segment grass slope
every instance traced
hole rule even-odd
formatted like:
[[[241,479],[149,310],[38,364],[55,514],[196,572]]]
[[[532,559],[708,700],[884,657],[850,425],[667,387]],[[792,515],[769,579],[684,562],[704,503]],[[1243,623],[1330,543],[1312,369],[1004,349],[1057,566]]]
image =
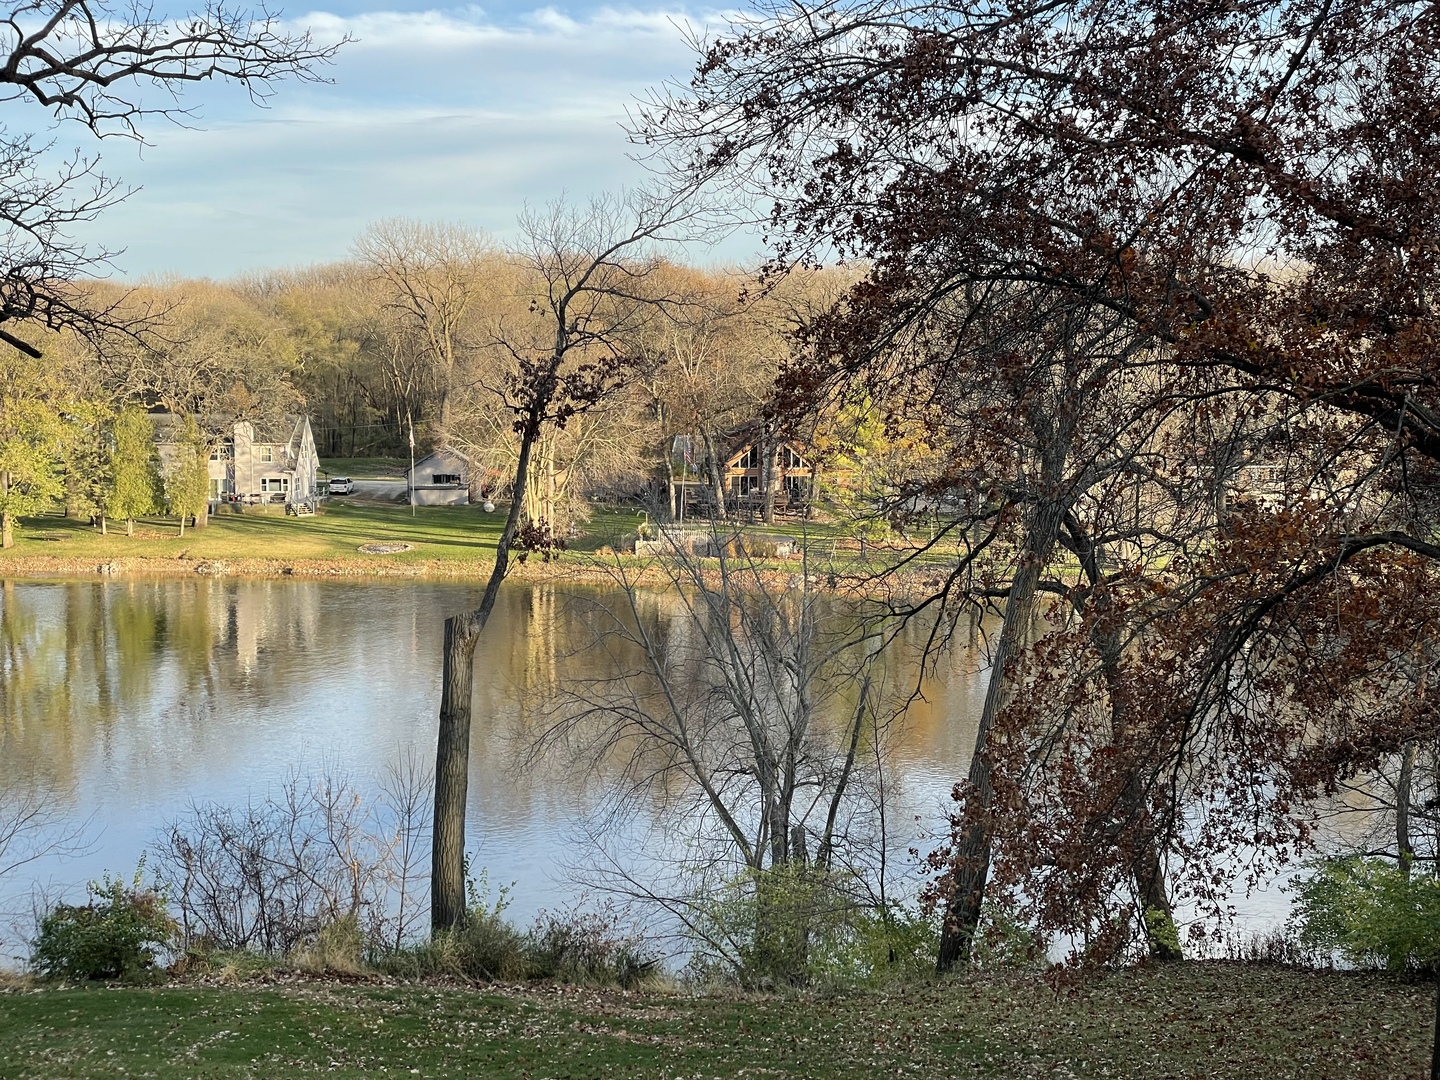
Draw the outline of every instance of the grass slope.
[[[0,993],[0,1077],[13,1080],[135,1076],[231,1078],[309,1075],[530,1078],[651,1077],[850,1077],[902,1076],[1207,1078],[1394,1080],[1428,1075],[1431,986],[1372,974],[1299,972],[1226,963],[1102,974],[1080,988],[1056,993],[1035,977],[978,977],[946,985],[831,997],[729,998],[593,992],[568,988],[474,990],[296,981],[245,986],[51,990]]]

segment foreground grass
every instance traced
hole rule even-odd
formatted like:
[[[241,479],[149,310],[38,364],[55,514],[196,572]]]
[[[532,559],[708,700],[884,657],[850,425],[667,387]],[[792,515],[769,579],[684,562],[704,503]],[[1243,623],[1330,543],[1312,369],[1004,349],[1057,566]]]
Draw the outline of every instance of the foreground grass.
[[[1372,974],[1300,972],[1227,963],[1110,973],[1058,994],[1036,978],[977,977],[944,985],[830,996],[726,998],[588,991],[566,988],[484,990],[296,981],[226,987],[177,986],[149,989],[59,989],[0,993],[0,1076],[9,1079],[119,1076],[240,1078],[306,1075],[461,1077],[853,1077],[894,1076],[1228,1078],[1401,1078],[1428,1076],[1431,986]]]

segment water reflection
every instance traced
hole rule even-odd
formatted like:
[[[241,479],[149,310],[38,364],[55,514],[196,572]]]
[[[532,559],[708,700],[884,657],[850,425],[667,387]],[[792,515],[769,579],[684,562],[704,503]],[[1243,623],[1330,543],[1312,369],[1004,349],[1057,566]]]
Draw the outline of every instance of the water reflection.
[[[82,861],[41,867],[39,873],[69,883],[134,866],[157,827],[192,801],[241,801],[276,784],[292,767],[345,771],[364,783],[400,753],[432,757],[443,617],[478,603],[478,589],[463,585],[195,579],[153,581],[7,581],[0,584],[0,783],[39,778],[65,793],[77,821],[93,814],[103,831],[95,853]],[[601,591],[580,586],[506,587],[476,655],[476,728],[472,741],[470,844],[493,882],[514,882],[517,915],[552,905],[568,890],[551,871],[567,855],[567,828],[598,793],[548,773],[517,773],[513,767],[519,737],[544,721],[550,686],[592,669],[591,640],[573,615],[573,605],[614,602]],[[982,687],[977,653],[961,650],[921,690],[892,746],[902,801],[892,820],[933,827],[952,781],[966,769]],[[668,600],[658,593],[646,601],[662,611]],[[900,851],[915,840],[907,835],[894,838]]]

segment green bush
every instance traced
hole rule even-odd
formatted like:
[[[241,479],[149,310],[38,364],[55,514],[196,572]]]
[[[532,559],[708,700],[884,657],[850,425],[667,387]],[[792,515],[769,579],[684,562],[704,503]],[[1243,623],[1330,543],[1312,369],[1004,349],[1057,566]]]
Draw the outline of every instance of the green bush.
[[[524,947],[528,977],[591,985],[616,985],[630,990],[645,981],[658,965],[658,960],[646,957],[643,944],[637,935],[624,929],[616,912],[606,906],[598,910],[583,911],[577,908],[561,912],[542,912],[524,939]]]
[[[695,899],[691,938],[693,950],[687,976],[695,982],[733,982],[745,987],[837,985],[872,986],[933,978],[940,937],[940,915],[894,902],[880,907],[857,898],[863,894],[846,875],[807,866],[782,866],[740,876],[710,896]],[[972,967],[985,970],[1034,969],[1046,965],[1044,942],[1012,910],[986,903],[971,955]]]
[[[484,981],[548,980],[589,985],[634,988],[655,974],[659,961],[646,955],[643,943],[636,934],[624,931],[616,913],[609,908],[587,911],[572,909],[558,913],[542,912],[529,932],[521,933],[504,915],[508,902],[508,888],[501,888],[497,899],[490,902],[483,870],[478,881],[467,880],[467,918],[463,926],[433,935],[428,942],[390,954],[381,961],[382,970],[403,977],[449,975]]]
[[[142,886],[141,874],[138,870],[132,884],[106,875],[101,883],[91,882],[87,888],[91,902],[82,906],[59,904],[41,921],[38,936],[32,944],[31,965],[40,975],[72,979],[109,979],[144,980],[155,975],[157,958],[167,950],[175,939],[177,925],[167,912],[164,892]]]
[[[384,966],[392,973],[419,976],[436,974],[457,976],[486,981],[518,980],[525,977],[527,967],[523,937],[503,915],[509,904],[509,887],[501,886],[494,900],[490,899],[487,872],[482,868],[477,878],[470,875],[467,859],[466,870],[467,915],[465,923],[458,928],[435,933],[429,941],[389,958]]]
[[[1021,919],[1012,909],[985,901],[982,906],[981,918],[971,950],[970,967],[981,970],[1023,970],[1046,966],[1047,962],[1044,944],[1028,924]]]
[[[414,954],[419,974],[450,974],[483,981],[513,981],[523,979],[528,972],[523,936],[497,912],[483,910],[470,912],[464,925],[453,930],[437,932],[428,943],[418,947]]]
[[[881,910],[858,902],[849,877],[810,866],[784,866],[743,874],[710,896],[696,899],[692,931],[693,953],[688,975],[697,982],[722,981],[763,988],[779,985],[868,984],[925,977],[933,968],[938,929],[932,919],[895,904]]]
[[[896,903],[882,910],[858,910],[847,925],[836,927],[834,932],[817,941],[811,953],[810,968],[812,981],[845,984],[873,985],[927,978],[933,973],[939,940],[938,919]]]
[[[1387,859],[1354,856],[1320,860],[1313,864],[1311,877],[1296,880],[1297,902],[1293,917],[1301,946],[1324,958],[1338,953],[1348,964],[1396,971],[1430,969],[1440,958],[1440,879],[1413,869],[1409,874]]]

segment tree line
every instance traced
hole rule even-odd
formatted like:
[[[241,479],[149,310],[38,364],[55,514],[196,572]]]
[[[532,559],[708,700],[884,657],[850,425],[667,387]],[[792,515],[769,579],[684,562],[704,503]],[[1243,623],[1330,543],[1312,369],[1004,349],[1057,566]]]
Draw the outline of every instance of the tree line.
[[[96,330],[24,328],[39,357],[12,350],[8,383],[0,395],[0,454],[5,462],[7,523],[61,501],[71,516],[124,519],[168,509],[204,524],[208,494],[203,465],[242,419],[265,425],[293,413],[308,413],[321,457],[405,456],[412,434],[419,452],[443,446],[461,450],[492,478],[508,474],[524,441],[511,406],[534,371],[535,358],[554,348],[555,311],[576,272],[621,226],[621,203],[601,200],[586,207],[551,206],[526,221],[523,241],[508,251],[470,227],[399,219],[376,224],[355,242],[353,259],[337,264],[254,275],[232,282],[167,280],[126,288],[104,282],[84,282],[88,307],[106,311],[109,326]],[[738,434],[750,433],[776,453],[778,433],[765,428],[764,399],[788,349],[788,335],[835,290],[836,271],[797,276],[780,289],[745,297],[749,279],[737,270],[700,270],[654,253],[614,260],[608,284],[586,283],[584,311],[572,311],[562,349],[592,386],[594,401],[538,432],[526,492],[527,524],[561,531],[585,516],[587,496],[597,493],[641,494],[673,512],[674,436],[693,435],[712,500],[725,512],[724,460]],[[133,457],[146,458],[127,409],[160,410],[177,418],[182,463],[152,461],[148,493],[124,473]]]

